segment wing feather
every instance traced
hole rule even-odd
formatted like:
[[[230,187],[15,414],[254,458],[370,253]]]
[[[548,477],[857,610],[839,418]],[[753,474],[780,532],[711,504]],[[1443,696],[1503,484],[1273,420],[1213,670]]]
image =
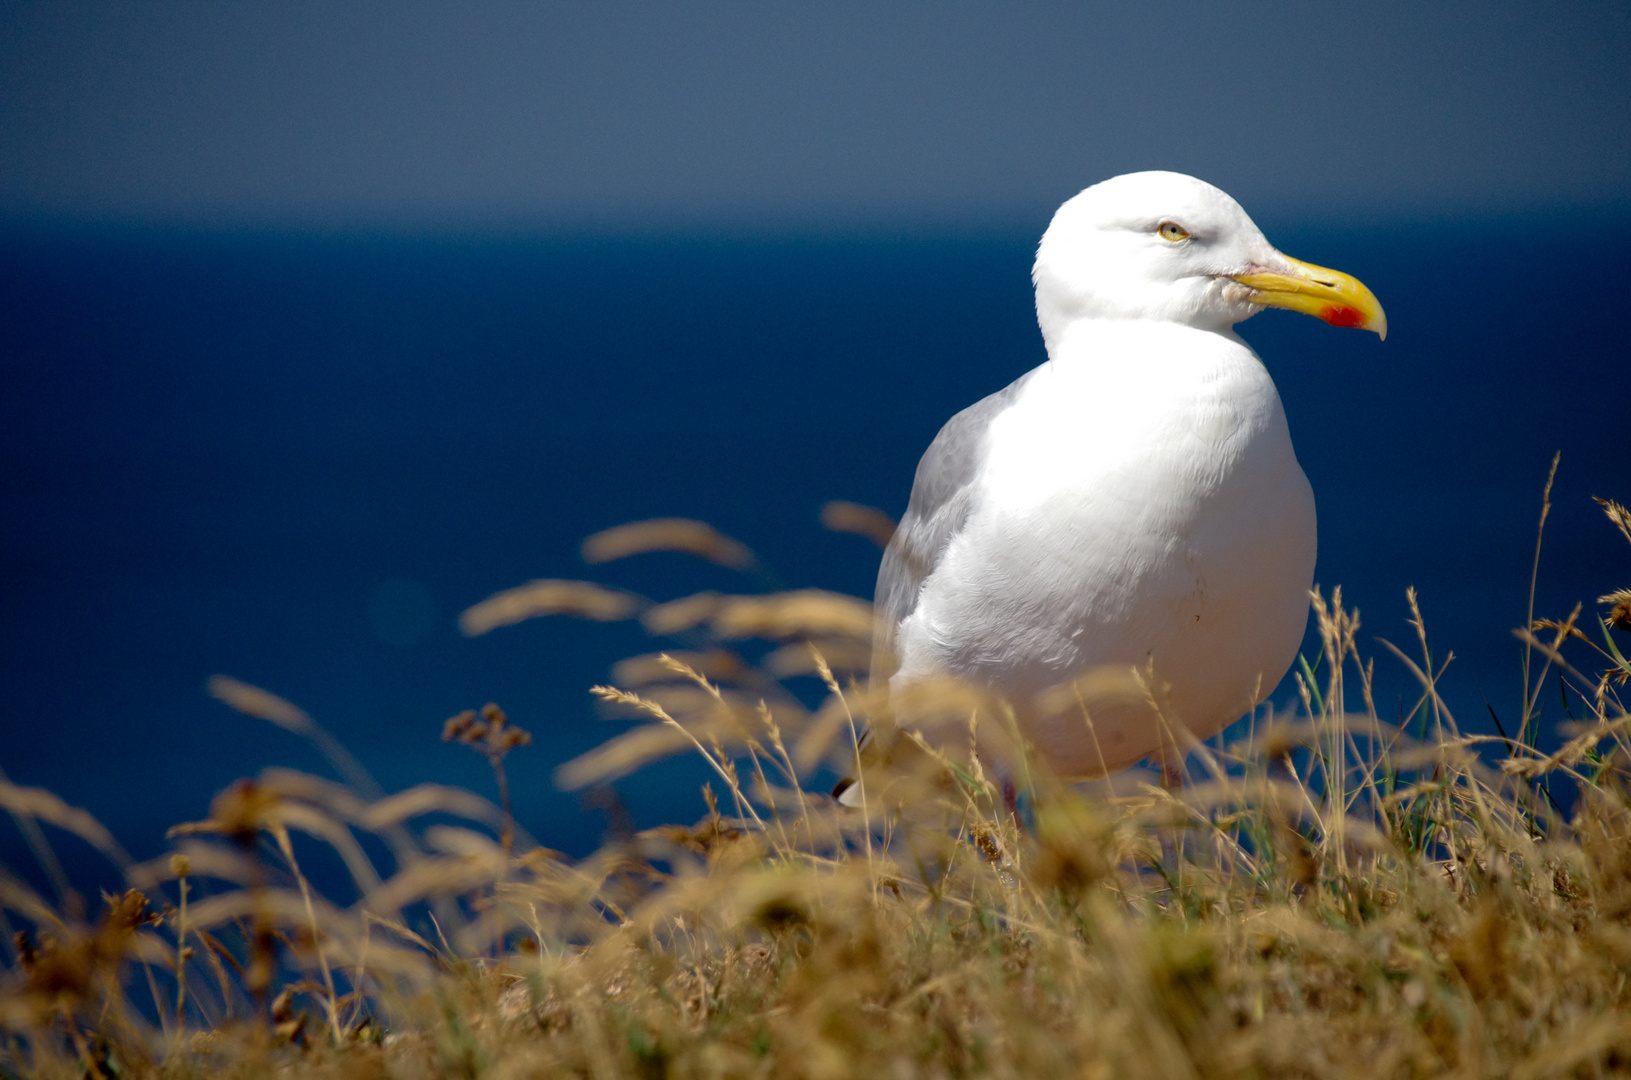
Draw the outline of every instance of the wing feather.
[[[1013,403],[1023,385],[1034,375],[1034,371],[956,414],[943,426],[920,460],[906,511],[882,558],[875,594],[876,627],[871,672],[874,686],[886,682],[899,665],[894,646],[898,627],[916,608],[923,587],[972,512],[976,481],[984,460],[989,429],[993,420]]]

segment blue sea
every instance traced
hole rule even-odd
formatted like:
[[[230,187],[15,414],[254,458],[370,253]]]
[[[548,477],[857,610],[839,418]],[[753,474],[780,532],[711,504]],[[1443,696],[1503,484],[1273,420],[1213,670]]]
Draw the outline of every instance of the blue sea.
[[[553,768],[622,728],[595,715],[588,692],[617,658],[657,647],[633,626],[547,618],[466,640],[454,624],[459,610],[497,590],[540,577],[589,577],[665,600],[697,590],[816,586],[869,595],[878,554],[864,539],[822,531],[816,514],[832,498],[902,511],[917,458],[945,418],[1043,360],[1027,281],[1036,227],[960,234],[447,236],[320,235],[9,225],[0,232],[0,766],[14,783],[47,787],[100,817],[137,858],[160,853],[168,824],[204,818],[213,792],[270,764],[329,772],[303,739],[207,698],[205,678],[224,672],[292,699],[326,726],[389,791],[431,779],[492,793],[486,763],[438,737],[446,716],[495,700],[536,738],[509,760],[519,821],[541,843],[578,854],[598,844],[607,815],[552,784]],[[1414,683],[1376,638],[1412,648],[1404,590],[1414,584],[1445,676],[1446,699],[1464,726],[1480,731],[1519,712],[1519,654],[1541,491],[1554,451],[1563,452],[1540,569],[1537,612],[1556,615],[1631,581],[1631,552],[1589,497],[1631,498],[1630,381],[1617,224],[1563,218],[1268,230],[1284,251],[1361,277],[1387,307],[1389,340],[1271,311],[1241,327],[1276,379],[1320,510],[1319,582],[1360,608],[1385,716],[1413,703]],[[674,554],[587,568],[577,554],[584,535],[627,520],[669,515],[704,519],[756,549],[768,573],[751,579]],[[636,827],[699,817],[702,768],[678,761],[617,785]],[[32,875],[30,856],[9,823],[0,823],[0,861]],[[73,873],[95,876],[92,856],[65,837],[60,845]],[[1548,727],[1566,716],[1555,685],[1543,699]]]

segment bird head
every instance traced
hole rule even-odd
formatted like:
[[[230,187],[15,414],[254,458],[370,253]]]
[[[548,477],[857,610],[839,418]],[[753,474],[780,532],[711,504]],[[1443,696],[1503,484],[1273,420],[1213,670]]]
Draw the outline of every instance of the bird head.
[[[1270,306],[1305,312],[1334,325],[1373,330],[1385,338],[1386,316],[1372,292],[1352,276],[1296,260],[1276,250],[1235,200],[1216,187],[1184,174],[1155,171],[1122,175],[1089,187],[1060,206],[1040,243],[1033,272],[1038,319],[1050,348],[1070,324],[1081,319],[1142,319],[1172,322],[1210,330],[1224,330]]]

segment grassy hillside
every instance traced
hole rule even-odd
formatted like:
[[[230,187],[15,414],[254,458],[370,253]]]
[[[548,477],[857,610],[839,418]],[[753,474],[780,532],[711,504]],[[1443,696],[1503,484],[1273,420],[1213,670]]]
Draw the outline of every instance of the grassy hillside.
[[[498,801],[434,784],[373,798],[362,770],[295,705],[224,677],[211,690],[234,707],[314,738],[352,784],[273,768],[218,795],[207,820],[176,827],[173,855],[126,869],[127,893],[50,903],[13,873],[0,874],[0,903],[16,939],[0,989],[0,1070],[13,1076],[443,1076],[908,1077],[1596,1076],[1631,1069],[1631,753],[1621,692],[1631,668],[1615,646],[1631,626],[1631,592],[1525,629],[1527,702],[1517,730],[1493,738],[1464,735],[1435,690],[1443,666],[1418,615],[1419,640],[1396,657],[1419,675],[1420,695],[1400,725],[1377,716],[1356,614],[1335,593],[1313,599],[1324,649],[1298,672],[1302,706],[1289,716],[1264,708],[1224,738],[1189,747],[1181,784],[1131,776],[1085,789],[1061,784],[1013,743],[1005,706],[957,685],[925,688],[918,715],[949,724],[931,744],[908,732],[885,763],[861,762],[865,807],[841,809],[811,779],[824,765],[855,771],[857,733],[879,705],[861,688],[871,616],[863,602],[817,591],[737,597],[704,594],[661,605],[585,582],[541,581],[498,595],[465,612],[469,634],[547,613],[642,621],[654,635],[687,647],[620,662],[602,702],[646,721],[560,770],[562,784],[593,788],[675,752],[701,754],[713,772],[701,821],[612,837],[592,857],[571,861],[519,832],[509,816],[505,756],[544,753],[495,705],[452,718],[443,734],[491,760]],[[591,538],[596,561],[664,547],[743,567],[752,553],[697,523],[658,521]],[[123,858],[103,826],[45,792],[0,784],[0,798],[51,866],[43,821]],[[325,899],[301,870],[321,846],[348,869],[358,900]],[[1095,693],[1161,694],[1145,672],[1099,672],[1078,687],[1086,724]],[[1020,760],[1024,794],[1015,813],[977,747],[1006,746]],[[829,525],[881,534],[889,523],[844,506],[829,508]],[[1540,694],[1573,715],[1560,740],[1538,720]],[[828,692],[810,709],[787,685],[816,678]],[[1631,515],[1609,503],[1609,517],[1631,542]]]

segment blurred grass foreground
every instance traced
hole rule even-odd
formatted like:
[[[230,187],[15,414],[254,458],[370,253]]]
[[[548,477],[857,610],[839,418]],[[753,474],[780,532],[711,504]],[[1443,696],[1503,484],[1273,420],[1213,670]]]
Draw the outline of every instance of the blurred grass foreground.
[[[347,1077],[1191,1077],[1596,1076],[1631,1071],[1631,722],[1620,696],[1631,672],[1614,636],[1631,628],[1631,590],[1523,628],[1525,703],[1514,732],[1465,735],[1436,691],[1442,671],[1418,612],[1418,641],[1395,654],[1421,686],[1402,722],[1384,723],[1341,591],[1312,597],[1323,650],[1296,674],[1301,705],[1290,713],[1266,707],[1207,745],[1189,745],[1184,784],[1063,784],[1006,739],[1026,783],[1016,814],[978,750],[1011,736],[1011,714],[963,686],[927,688],[925,712],[957,726],[932,742],[905,731],[902,753],[862,771],[863,807],[841,808],[814,779],[861,765],[857,735],[878,711],[865,686],[872,616],[864,601],[813,590],[740,596],[705,593],[662,604],[586,582],[547,580],[499,593],[464,612],[470,635],[545,614],[635,620],[674,647],[617,663],[602,707],[645,720],[557,773],[565,787],[595,787],[677,752],[700,754],[712,772],[699,822],[613,835],[595,855],[574,862],[528,838],[511,819],[504,761],[530,739],[496,704],[451,718],[442,734],[490,760],[499,801],[431,783],[389,795],[297,706],[224,676],[209,685],[226,704],[314,739],[346,782],[272,768],[217,795],[207,820],[176,826],[168,857],[132,865],[103,825],[45,791],[0,783],[0,795],[62,897],[51,903],[16,873],[0,871],[0,907],[13,948],[0,990],[0,1073],[44,1077],[342,1076]],[[753,573],[752,550],[698,522],[664,520],[615,528],[585,542],[590,563],[668,548]],[[128,888],[90,904],[61,879],[44,824],[88,841],[121,867]],[[825,524],[885,541],[891,524],[874,510],[833,503]],[[301,866],[319,857],[345,866],[355,899],[320,896]],[[1559,694],[1574,722],[1543,734],[1539,698]],[[1631,542],[1631,513],[1605,502],[1609,519]],[[798,680],[826,691],[816,708],[797,695]]]

